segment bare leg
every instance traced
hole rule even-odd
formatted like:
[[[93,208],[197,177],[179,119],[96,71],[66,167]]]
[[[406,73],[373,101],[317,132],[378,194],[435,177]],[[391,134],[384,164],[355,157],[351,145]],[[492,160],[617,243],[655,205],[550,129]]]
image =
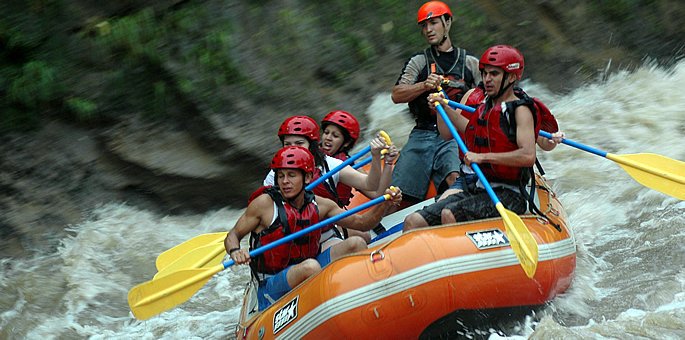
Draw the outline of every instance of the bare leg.
[[[322,252],[343,241],[341,238],[335,237],[333,237],[320,244]]]
[[[287,280],[290,287],[294,287],[298,285],[309,277],[316,274],[321,271],[321,267],[316,259],[312,259],[310,258],[298,264],[293,266],[288,270],[287,275]]]
[[[455,217],[453,213],[448,209],[443,209],[441,212],[441,220],[442,224],[448,224],[455,223],[457,222]]]
[[[365,241],[361,237],[357,236],[352,236],[347,239],[341,242],[337,243],[331,247],[330,252],[331,262],[345,255],[357,252],[362,250],[367,249],[367,245]]]
[[[348,235],[349,237],[356,236],[361,237],[367,244],[369,243],[371,239],[371,234],[370,236],[369,232],[364,232],[352,229],[347,229]]]
[[[448,187],[455,183],[455,182],[459,177],[459,172],[451,172],[446,176],[445,181]]]
[[[448,189],[439,197],[438,201],[442,200],[449,196],[463,191],[464,190],[458,189]]]
[[[428,222],[419,214],[417,213],[412,213],[405,217],[404,222],[403,231],[407,231],[413,229],[424,227],[428,226]]]

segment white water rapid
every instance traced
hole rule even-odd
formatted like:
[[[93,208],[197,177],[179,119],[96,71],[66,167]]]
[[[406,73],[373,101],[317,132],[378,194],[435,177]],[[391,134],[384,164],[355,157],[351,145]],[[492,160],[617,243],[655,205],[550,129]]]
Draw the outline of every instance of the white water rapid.
[[[136,338],[143,339],[231,338],[240,309],[243,289],[250,274],[245,267],[227,270],[217,275],[186,303],[147,321],[138,321],[128,312],[127,293],[134,285],[149,280],[155,272],[154,261],[160,252],[199,234],[229,230],[241,211],[228,208],[193,216],[160,216],[119,203],[109,203],[92,212],[90,218],[76,225],[68,226],[71,236],[64,239],[57,252],[20,260],[0,259],[0,339]],[[552,302],[541,315],[523,320],[506,335],[491,335],[490,338],[547,338],[685,339],[685,203],[640,185],[614,162],[561,144],[550,153],[539,152],[539,157],[555,190],[566,209],[578,243],[578,260],[575,278],[569,291]],[[586,85],[566,95],[557,95],[531,83],[522,84],[528,93],[541,98],[552,109],[568,138],[615,154],[651,152],[685,162],[685,61],[669,69],[645,66],[634,72],[615,74],[605,81]],[[366,130],[366,136],[381,128],[387,130],[399,146],[404,142],[412,124],[404,105],[393,105],[387,93],[378,95],[367,111],[373,122]]]

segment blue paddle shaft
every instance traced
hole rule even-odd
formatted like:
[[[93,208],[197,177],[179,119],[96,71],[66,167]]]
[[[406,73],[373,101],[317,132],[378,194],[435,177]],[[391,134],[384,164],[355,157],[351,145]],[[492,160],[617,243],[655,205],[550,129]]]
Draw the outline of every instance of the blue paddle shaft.
[[[461,151],[465,154],[468,153],[468,149],[462,140],[456,129],[450,120],[443,107],[438,103],[436,103],[436,107],[440,115],[444,122],[447,126],[454,138],[457,142]],[[496,205],[500,202],[486,178],[479,167],[477,163],[471,163],[470,165],[477,175],[487,192],[494,204]]]
[[[476,109],[472,107],[450,100],[448,100],[448,105],[453,108],[456,109],[460,109],[471,113],[475,112]]]
[[[370,156],[366,158],[358,163],[354,164],[353,167],[354,169],[358,169],[364,166],[372,161],[372,157]]]
[[[569,145],[594,154],[602,157],[606,157],[607,153],[603,151],[568,139],[562,139],[562,143]],[[464,110],[468,112],[475,112],[475,109],[457,102],[450,100],[448,102],[449,106],[455,109],[459,109]],[[548,132],[540,130],[539,135],[552,140],[552,135]]]
[[[607,153],[598,149],[593,148],[571,140],[566,139],[562,139],[562,143],[573,146],[580,149],[594,154],[602,157],[606,157]],[[475,109],[471,107],[462,104],[448,99],[448,105],[455,109],[461,109],[471,113],[475,112]],[[539,135],[552,140],[552,135],[548,132],[540,130]]]
[[[349,165],[370,151],[372,147],[368,146],[362,150],[349,158],[339,165],[325,174],[323,175],[313,182],[306,186],[305,190],[311,190],[338,172],[345,167]]]
[[[299,237],[326,226],[334,223],[349,216],[385,201],[387,195],[383,195],[356,207],[317,223],[311,226],[275,241],[266,245],[253,250],[249,252],[250,257],[253,258],[267,251],[291,241]],[[232,259],[222,263],[225,269],[236,263]]]
[[[562,139],[562,143],[572,146],[577,148],[594,154],[606,158],[607,153],[601,150],[593,148],[594,147],[587,146],[569,139]],[[540,130],[539,135],[549,139],[552,139],[552,135],[548,132]]]
[[[607,152],[567,139],[562,139],[562,143],[572,146],[577,148],[594,154],[606,158]],[[464,105],[460,103],[449,100],[448,103],[449,106],[456,109],[461,109],[470,112],[475,112],[474,108]],[[540,130],[539,135],[548,139],[552,139],[552,135],[548,132]],[[451,121],[448,125],[448,128],[451,124]]]

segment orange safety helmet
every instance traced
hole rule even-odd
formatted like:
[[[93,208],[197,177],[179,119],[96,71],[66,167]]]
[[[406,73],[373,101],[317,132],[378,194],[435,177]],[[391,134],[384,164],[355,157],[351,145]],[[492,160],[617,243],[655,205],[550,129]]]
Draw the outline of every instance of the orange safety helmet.
[[[502,68],[506,72],[515,74],[518,80],[521,79],[524,68],[524,58],[521,52],[517,49],[508,45],[498,45],[490,47],[486,50],[480,59],[479,64],[479,69],[482,70],[486,64]]]
[[[284,135],[300,135],[306,137],[312,142],[319,142],[319,127],[317,123],[313,118],[306,116],[293,116],[286,119],[281,125],[278,131],[278,136],[283,140]]]
[[[272,159],[270,167],[274,171],[278,169],[298,169],[302,170],[306,173],[313,173],[315,165],[314,164],[314,157],[309,150],[300,146],[288,146],[279,150]]]
[[[450,9],[444,2],[440,1],[430,1],[422,5],[418,11],[417,18],[417,23],[421,23],[421,22],[435,17],[439,17],[444,15],[448,15],[452,18],[452,13]]]

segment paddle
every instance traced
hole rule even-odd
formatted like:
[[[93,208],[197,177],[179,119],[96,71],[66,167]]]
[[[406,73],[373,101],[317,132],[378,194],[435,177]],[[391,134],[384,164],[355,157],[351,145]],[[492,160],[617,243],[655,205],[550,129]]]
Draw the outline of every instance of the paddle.
[[[191,249],[183,253],[179,253],[179,257],[175,261],[159,270],[154,276],[153,279],[157,279],[179,270],[194,268],[200,268],[217,264],[222,262],[226,253],[223,242],[227,234],[226,232],[222,232],[222,238]]]
[[[368,164],[372,161],[372,157],[370,156],[363,160],[357,163],[356,163],[352,166],[354,169],[358,169]],[[386,132],[381,130],[379,133],[385,140],[387,144],[391,146],[392,142],[389,136]],[[388,151],[386,150],[382,150],[380,154],[385,155]]]
[[[224,240],[227,234],[226,232],[219,232],[215,233],[202,234],[175,246],[165,251],[158,256],[155,263],[157,270],[161,270],[175,262],[178,258],[194,249],[210,244],[221,242]]]
[[[372,157],[368,157],[363,160],[359,162],[354,164],[353,167],[354,169],[358,169],[364,166],[372,161]]]
[[[456,102],[452,100],[447,100],[446,98],[445,102],[446,104],[455,109],[460,109],[471,113],[475,112],[476,109],[472,107]]]
[[[371,146],[368,146],[352,156],[336,167],[317,179],[308,185],[306,188],[310,190],[317,186],[344,168],[357,160],[367,153],[371,151]],[[380,131],[379,133],[389,146],[392,143],[388,134],[384,131]],[[382,150],[382,154],[387,153],[387,150]]]
[[[616,162],[635,180],[639,183],[649,188],[685,201],[685,176],[678,174],[685,174],[685,162],[669,158],[661,155],[650,153],[645,153],[621,155],[612,154],[568,139],[562,139],[562,143]],[[474,108],[449,100],[447,102],[450,107],[461,109],[470,112],[475,112]],[[552,135],[548,132],[544,131],[540,131],[538,135],[551,139]]]
[[[156,267],[159,272],[153,277],[157,278],[166,275],[171,272],[185,268],[199,268],[209,264],[213,265],[220,262],[223,258],[223,241],[226,236],[226,232],[206,234],[195,237],[168,250],[159,255],[156,261]],[[318,180],[307,185],[306,189],[311,190],[324,180],[329,178],[357,159],[370,151],[370,145],[368,147],[357,153],[341,164],[322,176]],[[386,132],[381,130],[379,133],[385,140],[388,145],[392,144],[390,137]],[[382,154],[387,153],[387,150],[383,150]],[[370,156],[367,163],[371,161]]]
[[[471,163],[471,167],[477,175],[502,218],[506,227],[506,233],[512,248],[526,274],[530,278],[534,277],[538,261],[538,246],[531,233],[518,215],[506,209],[499,200],[477,163]],[[457,142],[462,152],[466,154],[468,150],[446,113],[439,102],[435,102],[436,108],[444,122]]]
[[[137,285],[130,290],[128,296],[128,303],[135,317],[140,320],[145,320],[186,301],[193,295],[215,274],[233,265],[234,260],[229,260],[220,264],[208,268],[188,269],[174,272],[160,278]],[[269,250],[291,241],[299,237],[336,222],[351,215],[390,199],[390,194],[386,194],[377,198],[306,228],[262,247],[252,250],[249,254],[253,258]]]
[[[617,155],[596,149],[568,139],[562,139],[562,143],[566,144],[590,153],[603,157],[618,163],[631,177],[639,183],[647,187],[685,201],[685,162],[672,159],[661,155],[649,153],[645,153],[621,155]],[[540,131],[540,135],[546,138],[552,138],[551,134],[544,131]]]

